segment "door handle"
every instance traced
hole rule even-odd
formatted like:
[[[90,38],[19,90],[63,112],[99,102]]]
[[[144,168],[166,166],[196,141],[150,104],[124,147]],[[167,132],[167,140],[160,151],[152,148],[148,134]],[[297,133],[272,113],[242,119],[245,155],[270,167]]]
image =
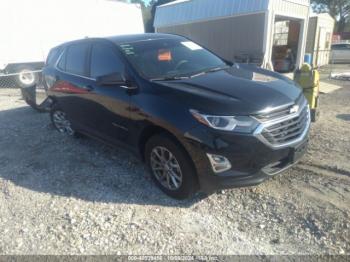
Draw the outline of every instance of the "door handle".
[[[86,86],[84,86],[83,89],[89,92],[91,92],[94,88],[92,86],[88,85]]]

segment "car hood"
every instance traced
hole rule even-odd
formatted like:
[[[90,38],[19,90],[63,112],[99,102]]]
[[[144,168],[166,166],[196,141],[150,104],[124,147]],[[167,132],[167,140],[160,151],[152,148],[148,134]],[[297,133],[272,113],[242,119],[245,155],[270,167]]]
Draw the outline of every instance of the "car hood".
[[[172,100],[175,99],[184,103],[190,108],[209,114],[236,115],[248,115],[257,114],[267,109],[294,103],[301,94],[301,89],[291,80],[277,73],[249,65],[236,64],[225,70],[209,73],[195,77],[182,80],[170,81],[161,81],[157,82],[163,95]]]

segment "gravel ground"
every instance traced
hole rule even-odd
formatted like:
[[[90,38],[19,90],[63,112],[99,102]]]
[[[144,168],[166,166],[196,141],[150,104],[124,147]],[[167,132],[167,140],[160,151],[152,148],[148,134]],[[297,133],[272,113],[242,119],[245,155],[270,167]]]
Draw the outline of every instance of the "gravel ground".
[[[225,190],[205,198],[199,196],[183,202],[172,200],[160,192],[152,182],[142,163],[131,154],[121,149],[111,148],[91,139],[76,139],[63,136],[54,130],[50,123],[48,115],[37,113],[23,103],[16,89],[0,89],[0,254],[166,254],[204,254],[208,255],[247,254],[350,254],[350,248],[350,130],[350,84],[335,92],[321,97],[322,113],[320,120],[312,126],[310,149],[302,162],[287,172],[255,188]]]

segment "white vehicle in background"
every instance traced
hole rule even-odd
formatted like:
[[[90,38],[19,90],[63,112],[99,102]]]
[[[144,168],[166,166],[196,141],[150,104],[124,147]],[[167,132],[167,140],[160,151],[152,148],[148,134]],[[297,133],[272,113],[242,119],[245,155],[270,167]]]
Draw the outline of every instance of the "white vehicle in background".
[[[330,63],[350,63],[350,43],[346,43],[340,43],[332,44],[331,49]]]
[[[7,76],[11,75],[15,76],[16,82],[20,87],[27,87],[35,85],[38,81],[39,75],[38,73],[41,69],[48,53],[51,48],[64,42],[87,37],[102,37],[116,35],[142,33],[144,32],[144,28],[141,9],[140,5],[120,2],[113,0],[1,0],[0,6],[1,10],[0,22],[1,26],[0,45],[0,76]]]

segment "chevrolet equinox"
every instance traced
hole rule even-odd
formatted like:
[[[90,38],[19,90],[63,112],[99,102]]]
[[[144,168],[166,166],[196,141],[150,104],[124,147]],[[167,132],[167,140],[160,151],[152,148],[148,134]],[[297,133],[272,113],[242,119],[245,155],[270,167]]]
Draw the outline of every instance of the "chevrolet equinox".
[[[50,52],[43,72],[44,82],[51,105],[51,120],[57,130],[68,135],[82,134],[99,139],[111,145],[125,145],[131,150],[140,155],[149,168],[156,184],[169,196],[179,199],[187,198],[197,191],[210,193],[218,189],[256,185],[285,170],[298,161],[306,151],[310,121],[309,106],[300,89],[294,82],[279,74],[246,64],[237,64],[226,61],[199,45],[183,37],[166,34],[142,34],[102,38],[90,38],[66,43],[54,48]]]

